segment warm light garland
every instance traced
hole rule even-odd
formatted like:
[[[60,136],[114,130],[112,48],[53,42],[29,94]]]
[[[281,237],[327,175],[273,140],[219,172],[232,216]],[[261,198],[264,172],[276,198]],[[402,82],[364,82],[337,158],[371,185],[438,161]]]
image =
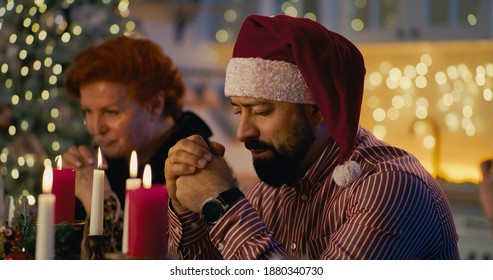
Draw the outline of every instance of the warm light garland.
[[[105,0],[99,1],[81,0],[47,1],[43,0],[25,1],[6,0],[0,9],[0,37],[4,43],[0,47],[0,92],[2,96],[0,107],[9,105],[15,113],[15,121],[6,130],[8,134],[3,135],[1,141],[3,145],[0,149],[0,175],[5,177],[11,191],[19,192],[18,188],[27,188],[32,192],[36,186],[32,183],[26,184],[27,175],[33,176],[44,158],[59,153],[73,144],[73,134],[66,129],[76,130],[79,135],[86,133],[82,121],[78,124],[66,123],[78,119],[73,117],[75,110],[66,110],[72,105],[60,98],[67,98],[63,92],[63,78],[65,69],[75,55],[89,44],[111,35],[120,34],[130,34],[136,30],[136,22],[130,18],[129,0]],[[17,153],[9,142],[26,133],[32,133],[42,139],[40,146],[42,153],[30,156]],[[45,115],[41,110],[31,108],[47,108],[49,113]],[[114,13],[116,7],[118,14]]]
[[[405,43],[399,44],[359,45],[365,57],[367,71],[361,121],[363,126],[373,131],[379,138],[409,151],[416,155],[431,173],[452,181],[479,181],[480,177],[478,165],[481,160],[491,154],[492,148],[486,139],[493,129],[491,125],[491,109],[493,81],[493,55],[490,42],[469,42]],[[472,48],[476,53],[475,57],[470,55]]]

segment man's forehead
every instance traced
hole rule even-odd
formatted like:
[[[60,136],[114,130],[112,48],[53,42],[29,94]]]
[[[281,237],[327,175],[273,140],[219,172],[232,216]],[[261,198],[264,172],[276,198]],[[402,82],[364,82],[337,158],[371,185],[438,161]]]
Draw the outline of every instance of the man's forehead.
[[[239,106],[249,107],[263,105],[269,105],[277,103],[284,103],[286,102],[282,102],[265,99],[259,98],[240,96],[234,96],[230,97],[232,105]]]

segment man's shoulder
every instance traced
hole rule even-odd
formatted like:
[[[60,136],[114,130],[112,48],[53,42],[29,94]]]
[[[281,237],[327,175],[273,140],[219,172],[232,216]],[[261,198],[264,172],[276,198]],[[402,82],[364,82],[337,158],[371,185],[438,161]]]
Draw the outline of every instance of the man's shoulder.
[[[425,181],[429,181],[431,175],[426,170],[418,159],[414,155],[407,151],[378,139],[372,134],[366,131],[362,136],[355,149],[355,160],[361,164],[363,173],[368,175],[377,173],[402,172],[419,177],[420,178]]]
[[[366,130],[362,129],[361,131],[361,135],[355,147],[354,153],[362,160],[368,163],[373,164],[382,164],[394,161],[405,158],[406,159],[415,159],[414,155],[403,149],[392,145],[384,141],[377,138],[370,132]]]

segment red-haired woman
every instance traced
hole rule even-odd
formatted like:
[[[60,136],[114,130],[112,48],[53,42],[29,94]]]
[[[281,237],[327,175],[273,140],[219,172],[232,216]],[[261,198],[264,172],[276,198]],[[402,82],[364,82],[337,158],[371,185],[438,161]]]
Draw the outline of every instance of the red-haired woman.
[[[107,40],[101,44],[82,51],[66,70],[65,87],[69,95],[77,99],[80,103],[86,126],[96,145],[100,147],[106,161],[104,167],[106,176],[105,189],[105,201],[104,234],[112,237],[107,251],[121,251],[122,206],[125,198],[125,181],[129,176],[129,161],[132,150],[138,153],[139,172],[141,176],[145,164],[149,163],[152,167],[153,183],[165,183],[164,172],[164,165],[169,149],[179,140],[194,134],[201,134],[207,139],[213,134],[208,126],[197,116],[190,112],[183,111],[182,104],[185,88],[181,75],[172,61],[157,44],[147,39],[122,36]],[[92,173],[97,164],[96,149],[86,146],[70,147],[63,157],[63,167],[76,168],[76,195],[83,206],[82,212],[89,213],[91,209]]]

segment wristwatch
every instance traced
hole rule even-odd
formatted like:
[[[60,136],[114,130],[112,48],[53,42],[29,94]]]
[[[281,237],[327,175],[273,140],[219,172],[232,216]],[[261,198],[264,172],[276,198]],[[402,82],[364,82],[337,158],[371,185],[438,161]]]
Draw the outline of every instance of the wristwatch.
[[[236,202],[245,195],[237,188],[235,187],[220,193],[217,197],[208,199],[203,202],[201,209],[201,218],[206,225],[210,226],[214,226],[217,222],[226,212]]]

